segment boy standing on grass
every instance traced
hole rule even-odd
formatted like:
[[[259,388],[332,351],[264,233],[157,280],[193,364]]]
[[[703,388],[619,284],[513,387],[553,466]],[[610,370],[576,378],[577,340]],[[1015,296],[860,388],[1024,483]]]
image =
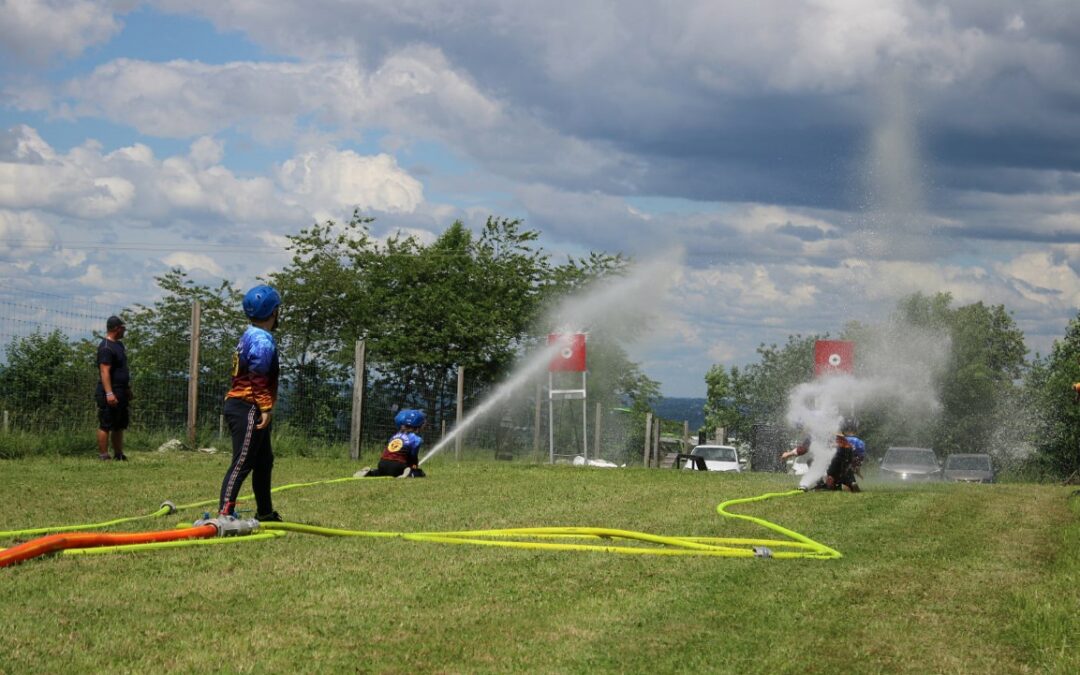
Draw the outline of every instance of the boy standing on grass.
[[[243,310],[251,322],[240,339],[233,357],[231,387],[226,395],[223,412],[231,432],[233,448],[232,460],[222,483],[219,504],[219,515],[233,516],[240,489],[248,474],[252,473],[252,485],[256,503],[256,520],[280,522],[281,516],[272,508],[271,477],[274,458],[271,445],[271,426],[272,410],[277,398],[279,375],[279,355],[272,332],[278,328],[281,299],[277,291],[268,285],[259,285],[248,291],[243,300]]]
[[[98,409],[99,427],[97,433],[97,441],[100,460],[127,461],[127,457],[123,452],[123,434],[129,423],[129,412],[128,407],[131,396],[130,378],[125,347],[122,341],[126,331],[126,327],[122,319],[117,316],[110,316],[106,322],[107,334],[99,345],[96,358],[99,370],[99,381],[94,394]],[[108,451],[110,437],[114,454],[111,458]]]
[[[354,475],[358,477],[376,477],[383,476],[403,478],[426,476],[419,466],[419,450],[424,440],[416,433],[421,430],[426,420],[424,412],[420,410],[406,409],[397,413],[394,421],[399,430],[391,438],[381,456],[377,469],[363,468]]]

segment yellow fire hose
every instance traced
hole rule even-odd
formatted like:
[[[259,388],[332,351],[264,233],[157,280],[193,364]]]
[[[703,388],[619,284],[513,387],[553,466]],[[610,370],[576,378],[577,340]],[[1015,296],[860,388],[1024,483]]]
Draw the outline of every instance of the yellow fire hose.
[[[287,522],[261,523],[261,529],[273,531],[289,531],[328,536],[395,538],[436,543],[507,547],[524,549],[570,551],[595,551],[641,555],[696,555],[730,557],[772,557],[780,559],[803,558],[827,559],[843,557],[841,553],[800,534],[760,518],[726,512],[728,506],[803,493],[800,489],[786,492],[765,494],[755,497],[729,500],[717,505],[717,511],[722,516],[747,520],[786,536],[789,540],[674,536],[665,536],[618,529],[583,527],[543,527],[447,532],[388,532],[338,529]],[[626,546],[510,540],[511,538],[532,539],[624,540],[655,545],[660,547]]]
[[[136,551],[259,540],[282,536],[289,531],[326,536],[397,538],[418,542],[560,551],[589,551],[640,555],[750,557],[833,559],[843,557],[840,552],[798,533],[761,518],[727,512],[728,507],[775,498],[803,494],[800,490],[768,493],[753,497],[727,500],[715,507],[719,515],[747,521],[782,535],[788,539],[764,539],[658,535],[626,530],[590,527],[537,527],[445,532],[387,532],[339,529],[288,522],[259,523],[259,533],[221,539],[201,539],[65,550],[64,555],[83,555],[127,551]],[[0,538],[101,528],[123,523],[164,516],[174,511],[216,504],[216,499],[178,506],[166,501],[155,513],[97,523],[1,532]],[[368,478],[348,477],[280,486],[271,492],[359,480],[372,480]],[[635,544],[625,545],[590,543],[567,543],[567,540],[593,542],[601,540]]]

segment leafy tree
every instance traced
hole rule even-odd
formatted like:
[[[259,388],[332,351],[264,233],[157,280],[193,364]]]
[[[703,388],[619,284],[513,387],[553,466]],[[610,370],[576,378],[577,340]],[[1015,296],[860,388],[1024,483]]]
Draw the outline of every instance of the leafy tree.
[[[947,454],[957,452],[985,452],[994,449],[1002,424],[1009,422],[1001,416],[1010,413],[1008,406],[1015,398],[1017,381],[1024,372],[1026,350],[1022,333],[1003,306],[987,306],[980,302],[952,309],[950,293],[939,293],[933,296],[915,294],[901,301],[898,310],[899,320],[936,331],[950,341],[949,358],[937,381],[943,410],[934,428],[933,447]]]
[[[1071,385],[1080,381],[1080,314],[1071,320],[1063,338],[1055,342],[1049,356],[1035,359],[1025,379],[1024,392],[1028,410],[1034,411],[1034,445],[1038,452],[1035,462],[1038,468],[1051,476],[1076,479],[1080,470],[1080,406]]]
[[[271,277],[286,298],[287,310],[295,317],[282,325],[284,352],[302,355],[305,365],[343,380],[348,378],[354,340],[364,338],[375,387],[388,392],[397,403],[421,405],[433,413],[433,424],[452,412],[458,366],[464,366],[469,374],[466,398],[476,400],[508,374],[517,358],[547,334],[539,322],[546,308],[564,296],[626,267],[622,257],[595,253],[553,268],[546,253],[536,245],[539,233],[522,229],[520,221],[490,218],[476,235],[457,221],[428,246],[413,237],[393,236],[383,243],[373,241],[367,228],[371,220],[355,214],[348,223],[318,225],[290,238],[294,256],[290,266]],[[611,359],[624,361],[620,376],[605,382],[630,397],[656,392],[656,386],[628,361],[622,350],[608,350],[610,341],[597,334],[590,349],[591,359],[609,351]]]
[[[155,280],[165,294],[150,306],[138,304],[125,314],[128,331],[124,341],[127,350],[135,395],[132,410],[146,422],[179,426],[185,423],[191,337],[191,317],[193,302],[200,301],[200,312],[199,415],[201,419],[216,419],[228,384],[232,356],[239,333],[247,323],[240,305],[241,293],[225,280],[214,288],[194,283],[181,269],[173,269]]]
[[[756,351],[761,361],[749,365],[741,370],[735,366],[726,371],[721,365],[713,366],[706,376],[707,389],[706,420],[710,427],[722,426],[742,438],[748,438],[754,423],[783,424],[788,402],[788,394],[797,385],[812,379],[814,344],[818,336],[791,335],[783,346],[761,344]]]
[[[840,338],[856,341],[858,354],[890,349],[890,334],[899,326],[913,326],[938,336],[940,343],[947,346],[947,356],[933,380],[942,408],[937,418],[900,408],[887,401],[864,402],[856,413],[860,421],[860,433],[872,449],[899,443],[927,444],[944,453],[1002,451],[1022,437],[1020,394],[1016,382],[1025,371],[1023,334],[1003,306],[987,306],[980,302],[954,308],[949,293],[931,295],[915,294],[901,300],[891,320],[881,325],[851,323],[844,327]],[[783,347],[758,347],[760,361],[742,369],[714,366],[707,375],[708,395],[706,410],[708,423],[745,433],[754,422],[781,423],[789,392],[798,384],[812,380],[814,342],[822,336],[791,336]],[[866,364],[857,358],[855,366],[856,375],[873,377]]]
[[[27,336],[12,338],[6,349],[6,364],[0,366],[0,404],[4,410],[10,411],[21,424],[54,423],[59,420],[77,420],[81,426],[84,418],[94,410],[93,391],[98,378],[95,359],[96,345],[73,343],[58,329],[47,334],[37,331]]]

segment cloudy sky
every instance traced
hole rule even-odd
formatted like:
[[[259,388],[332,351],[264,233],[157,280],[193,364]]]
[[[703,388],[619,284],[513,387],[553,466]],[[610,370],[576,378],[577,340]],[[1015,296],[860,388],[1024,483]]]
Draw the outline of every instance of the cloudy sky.
[[[908,293],[948,291],[960,302],[1004,303],[1026,333],[1031,350],[1045,353],[1080,305],[1080,4],[1072,0],[757,0],[544,0],[378,0],[0,0],[0,291],[30,289],[122,307],[157,298],[154,277],[177,265],[205,283],[226,278],[244,287],[285,263],[284,236],[324,218],[343,219],[356,207],[376,218],[376,235],[403,230],[430,240],[456,219],[476,227],[490,215],[522,218],[558,261],[593,250],[625,253],[641,260],[676,246],[686,253],[672,269],[666,316],[634,354],[669,396],[704,396],[704,374],[711,364],[740,365],[754,360],[758,343],[783,342],[790,333],[836,332],[847,320],[877,320]]]

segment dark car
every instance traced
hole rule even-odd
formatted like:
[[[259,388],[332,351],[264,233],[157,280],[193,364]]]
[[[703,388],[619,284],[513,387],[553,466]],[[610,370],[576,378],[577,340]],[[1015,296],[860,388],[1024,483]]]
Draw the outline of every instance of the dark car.
[[[906,447],[891,447],[886,452],[880,464],[880,475],[884,480],[916,481],[940,480],[942,476],[941,464],[934,451],[928,448]]]
[[[943,476],[945,480],[960,482],[983,483],[992,483],[994,479],[994,472],[991,457],[987,454],[951,454],[946,459],[943,471]]]

